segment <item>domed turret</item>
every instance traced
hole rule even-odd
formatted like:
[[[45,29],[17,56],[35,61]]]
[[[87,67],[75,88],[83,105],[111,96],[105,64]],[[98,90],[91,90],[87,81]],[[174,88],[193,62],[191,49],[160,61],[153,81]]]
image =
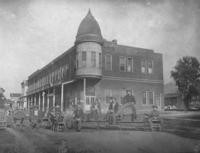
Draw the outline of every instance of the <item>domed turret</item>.
[[[102,37],[100,28],[98,23],[91,13],[91,11],[89,10],[86,16],[81,22],[79,26],[76,38],[76,43],[86,42],[90,41],[88,42],[96,42],[101,43],[102,41]]]
[[[100,28],[97,22],[89,10],[88,14],[86,16],[82,21],[79,27],[77,35],[75,44],[76,46],[76,64],[77,62],[76,76],[80,78],[91,77],[96,78],[100,78],[102,75],[102,45],[101,47],[102,41],[102,37]]]

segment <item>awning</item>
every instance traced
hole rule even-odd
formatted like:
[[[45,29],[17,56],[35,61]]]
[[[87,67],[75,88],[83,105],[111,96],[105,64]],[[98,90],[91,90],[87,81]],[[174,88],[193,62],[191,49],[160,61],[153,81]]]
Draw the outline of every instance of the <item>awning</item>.
[[[71,83],[75,81],[76,80],[71,80],[69,81],[63,82],[62,85],[70,84]]]

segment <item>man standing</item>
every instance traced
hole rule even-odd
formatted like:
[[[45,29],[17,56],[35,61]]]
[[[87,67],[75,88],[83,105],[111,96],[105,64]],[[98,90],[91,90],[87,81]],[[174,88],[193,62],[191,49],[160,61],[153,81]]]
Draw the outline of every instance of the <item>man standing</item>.
[[[124,104],[130,103],[134,103],[135,104],[136,103],[135,98],[128,89],[127,94],[124,98]]]
[[[114,104],[115,102],[114,107],[114,113],[117,114],[119,109],[119,104],[117,100],[116,99],[115,97],[114,99],[115,100]]]
[[[135,98],[131,93],[128,89],[127,94],[123,99],[123,105],[124,105],[122,109],[123,109],[123,110],[127,108],[131,108],[131,121],[135,121],[133,120],[136,119],[136,111],[135,106],[136,102]]]
[[[110,99],[110,101],[108,109],[108,123],[110,124],[114,124],[115,123],[114,110],[114,101],[112,96]]]
[[[79,131],[81,130],[81,124],[83,117],[83,113],[84,115],[83,110],[80,103],[78,104],[77,104],[74,111],[74,114],[75,128],[78,132]]]

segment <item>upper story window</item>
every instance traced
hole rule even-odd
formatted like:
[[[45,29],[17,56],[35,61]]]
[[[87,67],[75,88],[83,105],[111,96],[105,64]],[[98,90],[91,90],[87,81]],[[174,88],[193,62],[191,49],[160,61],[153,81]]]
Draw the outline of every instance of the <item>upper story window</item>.
[[[142,73],[146,73],[146,62],[147,61],[143,60],[141,62],[141,71]]]
[[[147,72],[150,74],[154,73],[153,72],[153,61],[148,61],[148,65]]]
[[[96,52],[92,51],[91,54],[91,63],[92,67],[96,67]]]
[[[133,58],[132,57],[128,57],[127,60],[127,72],[132,72],[133,70]]]
[[[76,68],[79,68],[80,66],[79,60],[80,58],[80,53],[79,51],[76,55]]]
[[[86,65],[87,56],[86,51],[82,51],[82,66],[85,67]]]
[[[103,67],[102,66],[102,55],[103,54],[99,53],[99,68]]]
[[[120,56],[119,61],[119,68],[121,72],[125,72],[126,70],[126,57]]]
[[[151,60],[146,61],[148,60],[142,60],[141,63],[141,72],[144,73],[152,74],[153,72],[153,61]]]
[[[112,70],[112,55],[108,54],[106,54],[105,57],[105,70],[110,71]]]

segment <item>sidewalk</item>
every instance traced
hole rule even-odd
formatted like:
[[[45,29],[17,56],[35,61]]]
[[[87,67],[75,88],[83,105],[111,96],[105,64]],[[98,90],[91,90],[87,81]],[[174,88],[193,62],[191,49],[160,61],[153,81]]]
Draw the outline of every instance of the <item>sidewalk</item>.
[[[161,117],[168,118],[177,118],[184,119],[195,120],[199,120],[200,122],[200,111],[162,111],[160,115]]]
[[[145,126],[143,122],[119,122],[115,124],[111,124],[111,125],[106,122],[100,121],[102,122],[89,121],[91,122],[83,122],[82,124],[82,128],[87,129],[100,129],[115,130],[133,130],[144,131],[148,130],[148,131],[150,130],[149,127]]]

